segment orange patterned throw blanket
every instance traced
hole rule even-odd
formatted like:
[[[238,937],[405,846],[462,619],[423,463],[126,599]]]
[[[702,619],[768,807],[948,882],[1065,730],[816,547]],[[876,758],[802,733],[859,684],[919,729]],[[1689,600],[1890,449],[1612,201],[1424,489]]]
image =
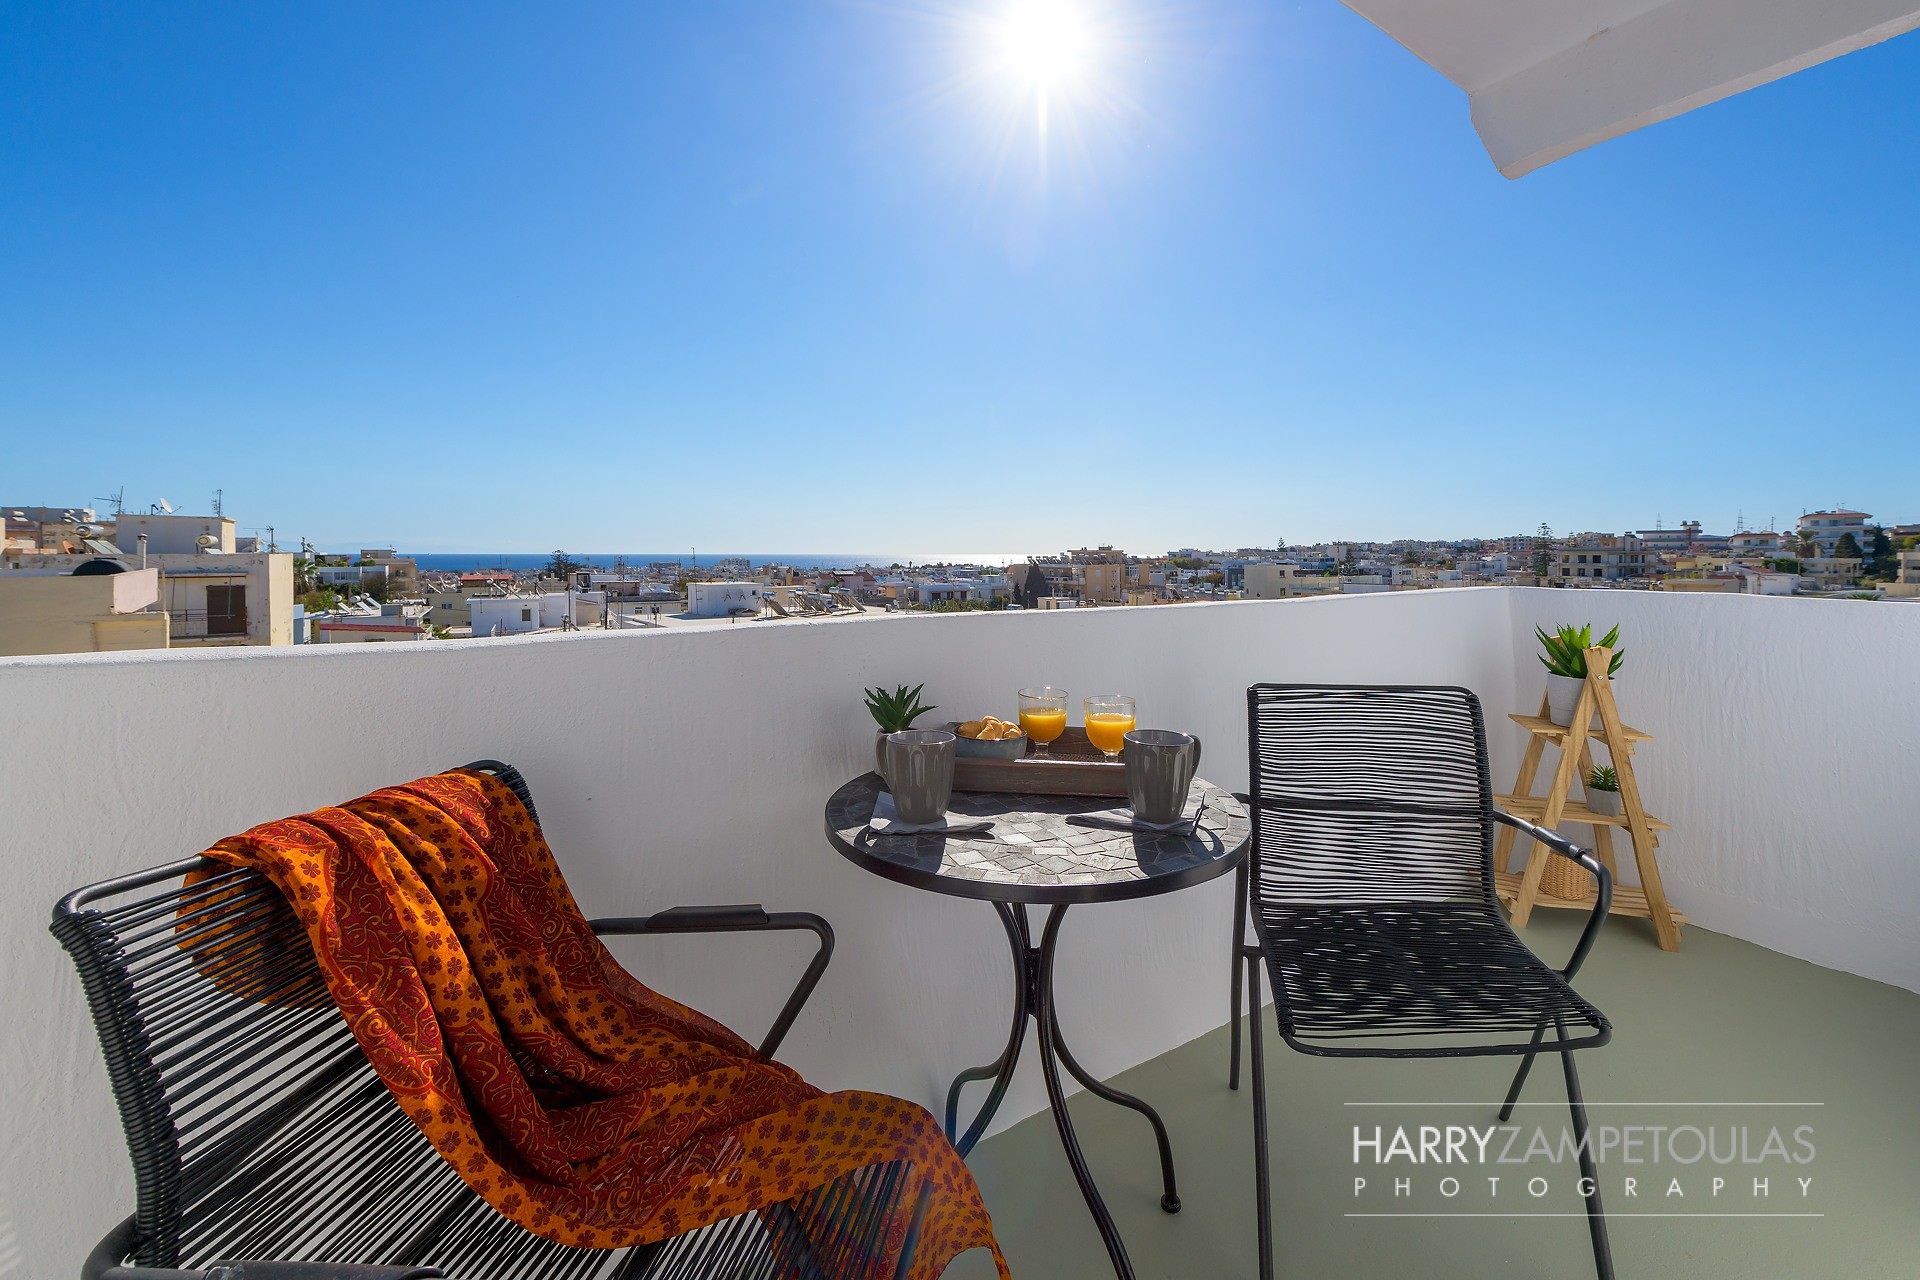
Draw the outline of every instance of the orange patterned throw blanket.
[[[933,1278],[962,1250],[991,1247],[1002,1278],[1008,1274],[971,1175],[926,1109],[889,1096],[853,1091],[825,1094],[712,1019],[649,990],[626,973],[589,929],[530,813],[505,784],[490,775],[459,769],[299,817],[260,825],[207,851],[214,859],[258,869],[288,896],[310,938],[332,996],[392,1096],[480,1198],[533,1233],[568,1245],[609,1249],[649,1243],[793,1198],[870,1164],[904,1159],[913,1165],[886,1244],[896,1260],[923,1187],[932,1194],[910,1275]]]

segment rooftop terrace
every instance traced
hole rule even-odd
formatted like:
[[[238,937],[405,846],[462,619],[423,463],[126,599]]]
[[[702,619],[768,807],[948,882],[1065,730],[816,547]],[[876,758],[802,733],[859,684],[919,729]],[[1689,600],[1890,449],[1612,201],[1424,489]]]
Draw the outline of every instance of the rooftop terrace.
[[[1007,711],[1013,689],[1037,682],[1135,692],[1146,723],[1192,729],[1208,744],[1201,773],[1229,789],[1245,785],[1244,688],[1259,679],[1452,684],[1476,689],[1487,706],[1496,785],[1516,767],[1521,735],[1504,718],[1539,699],[1532,627],[1573,621],[1623,625],[1622,713],[1656,737],[1635,761],[1649,805],[1674,826],[1661,848],[1668,894],[1695,921],[1679,954],[1658,951],[1644,922],[1611,922],[1578,984],[1614,1020],[1614,1041],[1581,1063],[1598,1124],[1624,1103],[1818,1103],[1817,1220],[1638,1220],[1611,1197],[1621,1275],[1910,1274],[1917,1121],[1910,1080],[1920,1027],[1918,906],[1920,611],[1789,600],[1490,588],[1223,605],[955,616],[607,632],[417,645],[21,658],[0,662],[10,753],[0,781],[10,892],[0,899],[1,1078],[0,1141],[18,1156],[0,1165],[0,1275],[67,1275],[131,1200],[123,1145],[76,982],[44,925],[52,901],[75,885],[182,857],[248,825],[483,756],[514,761],[532,780],[556,853],[589,914],[628,914],[688,902],[751,901],[824,913],[837,925],[839,953],[781,1055],[821,1086],[883,1089],[936,1107],[954,1071],[992,1056],[1006,1034],[1006,952],[991,911],[874,879],[830,851],[821,832],[821,804],[836,785],[871,766],[861,685],[925,681],[943,716]],[[1162,1106],[1173,1134],[1186,1210],[1167,1218],[1154,1206],[1150,1149],[1136,1117],[1079,1097],[1085,1141],[1143,1275],[1253,1275],[1248,1099],[1224,1088],[1229,882],[1222,880],[1161,899],[1075,910],[1060,952],[1062,1014],[1079,1058]],[[1332,1064],[1288,1054],[1269,1036],[1281,1275],[1589,1274],[1578,1220],[1351,1220],[1351,1102],[1474,1103],[1473,1124],[1488,1124],[1504,1073],[1472,1062]],[[1037,1072],[1023,1069],[974,1163],[1020,1276],[1099,1276],[1104,1266],[1050,1131]],[[744,1028],[766,1026],[784,993],[739,980],[739,946],[782,960],[804,944],[627,941],[619,954],[647,983]],[[1539,911],[1523,935],[1551,961],[1569,945],[1572,918]],[[1562,1105],[1559,1079],[1541,1070],[1527,1098]]]

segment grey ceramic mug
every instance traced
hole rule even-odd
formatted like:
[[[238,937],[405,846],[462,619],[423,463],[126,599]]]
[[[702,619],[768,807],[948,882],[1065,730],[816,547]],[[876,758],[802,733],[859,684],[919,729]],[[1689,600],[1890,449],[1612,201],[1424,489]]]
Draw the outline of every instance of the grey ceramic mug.
[[[1171,730],[1139,729],[1124,734],[1123,760],[1129,801],[1136,818],[1148,823],[1167,824],[1178,822],[1184,814],[1188,793],[1200,760],[1201,744],[1197,737]]]
[[[883,774],[893,798],[896,813],[906,824],[934,823],[946,813],[951,798],[954,770],[956,735],[944,730],[907,730],[887,735],[882,751],[884,762]]]

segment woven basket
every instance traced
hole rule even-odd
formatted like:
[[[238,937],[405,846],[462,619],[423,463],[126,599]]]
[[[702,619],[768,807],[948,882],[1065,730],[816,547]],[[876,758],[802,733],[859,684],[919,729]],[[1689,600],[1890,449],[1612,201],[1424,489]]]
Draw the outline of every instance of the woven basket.
[[[1590,898],[1594,890],[1594,882],[1586,870],[1568,859],[1550,851],[1542,850],[1547,862],[1540,884],[1541,892],[1557,898],[1579,900]]]

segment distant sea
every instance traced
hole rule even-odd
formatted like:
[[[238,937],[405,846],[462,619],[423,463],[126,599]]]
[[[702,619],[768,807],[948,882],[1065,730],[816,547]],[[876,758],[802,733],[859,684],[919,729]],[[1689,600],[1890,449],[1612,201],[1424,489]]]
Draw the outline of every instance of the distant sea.
[[[753,565],[784,564],[801,569],[829,569],[902,564],[965,563],[1000,565],[1019,558],[1002,553],[965,553],[908,555],[875,553],[836,555],[764,553],[618,553],[567,553],[569,558],[596,568],[612,568],[616,560],[623,559],[631,569],[661,562],[680,563],[695,567],[709,567],[725,559],[745,559]],[[503,568],[515,572],[536,570],[551,561],[551,553],[463,553],[421,553],[412,556],[424,570],[456,572]]]

